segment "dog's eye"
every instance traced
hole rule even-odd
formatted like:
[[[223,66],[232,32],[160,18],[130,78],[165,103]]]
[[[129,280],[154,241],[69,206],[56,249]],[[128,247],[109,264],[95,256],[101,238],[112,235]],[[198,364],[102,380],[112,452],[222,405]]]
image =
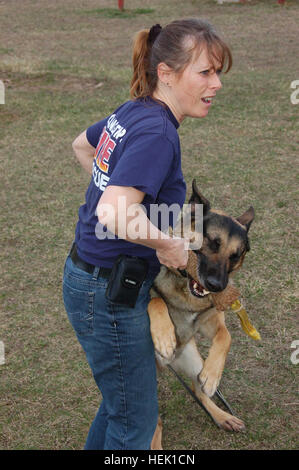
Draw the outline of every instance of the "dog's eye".
[[[231,254],[229,258],[231,260],[229,261],[236,262],[239,258],[239,253],[235,253]]]
[[[220,247],[221,244],[221,240],[218,238],[213,238],[215,239],[208,238],[209,244],[209,248],[213,251],[218,251]]]

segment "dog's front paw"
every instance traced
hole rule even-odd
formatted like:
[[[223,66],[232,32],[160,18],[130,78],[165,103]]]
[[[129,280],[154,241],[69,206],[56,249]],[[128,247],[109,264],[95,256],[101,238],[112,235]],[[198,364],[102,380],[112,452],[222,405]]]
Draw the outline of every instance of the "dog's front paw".
[[[217,423],[220,427],[226,431],[235,432],[243,432],[245,429],[245,425],[243,421],[235,416],[233,416],[225,411],[221,410],[217,407],[218,408],[216,412],[214,414],[214,418]]]
[[[171,362],[174,358],[174,355],[176,347],[176,340],[175,335],[169,335],[169,332],[167,336],[167,337],[156,338],[154,342],[154,344],[156,351],[162,358],[167,360],[167,363]]]
[[[207,396],[212,397],[216,391],[217,388],[220,382],[222,374],[222,368],[218,368],[205,363],[203,368],[201,372],[198,376],[198,379],[201,385],[202,390]]]
[[[166,320],[162,327],[160,324],[151,324],[151,332],[154,345],[155,349],[160,356],[165,359],[169,362],[174,358],[174,353],[177,345],[175,331],[173,325],[171,321],[167,324]]]
[[[148,311],[150,318],[150,326],[153,343],[156,350],[161,357],[170,361],[173,359],[175,350],[177,345],[174,325],[173,324],[168,313],[167,307],[165,303],[162,299],[158,298],[153,298],[150,302],[148,306]]]

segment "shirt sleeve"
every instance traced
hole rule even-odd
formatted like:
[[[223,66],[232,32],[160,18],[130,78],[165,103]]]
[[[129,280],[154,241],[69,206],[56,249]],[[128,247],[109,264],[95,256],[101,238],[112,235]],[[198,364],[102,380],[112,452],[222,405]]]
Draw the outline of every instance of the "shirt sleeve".
[[[126,147],[114,169],[110,178],[108,185],[125,186],[134,187],[151,196],[155,200],[161,187],[172,167],[174,161],[175,155],[173,144],[164,136],[159,134],[145,134],[134,138]]]
[[[86,132],[86,136],[88,141],[92,146],[96,148],[103,129],[106,123],[106,119],[97,122],[88,128],[87,128]]]

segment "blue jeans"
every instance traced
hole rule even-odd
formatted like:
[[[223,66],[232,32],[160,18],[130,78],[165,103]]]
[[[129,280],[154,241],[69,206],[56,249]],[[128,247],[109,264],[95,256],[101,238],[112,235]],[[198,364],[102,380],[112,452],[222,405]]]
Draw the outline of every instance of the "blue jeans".
[[[74,265],[69,256],[65,263],[63,283],[63,297],[66,311],[91,368],[95,381],[102,395],[101,405],[90,428],[84,449],[127,450],[149,450],[152,438],[156,427],[158,416],[157,383],[154,349],[151,337],[147,309],[149,293],[154,277],[149,275],[144,282],[134,308],[115,305],[108,301],[105,296],[108,279],[98,277],[98,268],[91,274],[87,273]]]

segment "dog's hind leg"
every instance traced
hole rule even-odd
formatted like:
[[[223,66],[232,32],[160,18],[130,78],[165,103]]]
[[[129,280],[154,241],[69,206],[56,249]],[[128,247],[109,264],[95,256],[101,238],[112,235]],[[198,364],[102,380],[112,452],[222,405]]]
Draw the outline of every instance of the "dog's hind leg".
[[[237,432],[243,430],[245,427],[244,423],[238,418],[220,409],[202,390],[202,385],[198,382],[198,377],[203,367],[204,362],[200,355],[194,337],[187,344],[179,356],[175,359],[171,365],[176,371],[184,374],[192,380],[192,387],[195,394],[212,417],[216,424],[220,427],[228,431],[233,431]]]
[[[227,431],[239,432],[245,430],[245,425],[242,420],[226,412],[221,409],[202,391],[201,386],[197,380],[193,382],[193,390],[196,395],[206,409],[210,414],[217,425],[221,428]]]
[[[151,450],[163,450],[162,445],[162,421],[159,415],[157,425],[151,444]]]

